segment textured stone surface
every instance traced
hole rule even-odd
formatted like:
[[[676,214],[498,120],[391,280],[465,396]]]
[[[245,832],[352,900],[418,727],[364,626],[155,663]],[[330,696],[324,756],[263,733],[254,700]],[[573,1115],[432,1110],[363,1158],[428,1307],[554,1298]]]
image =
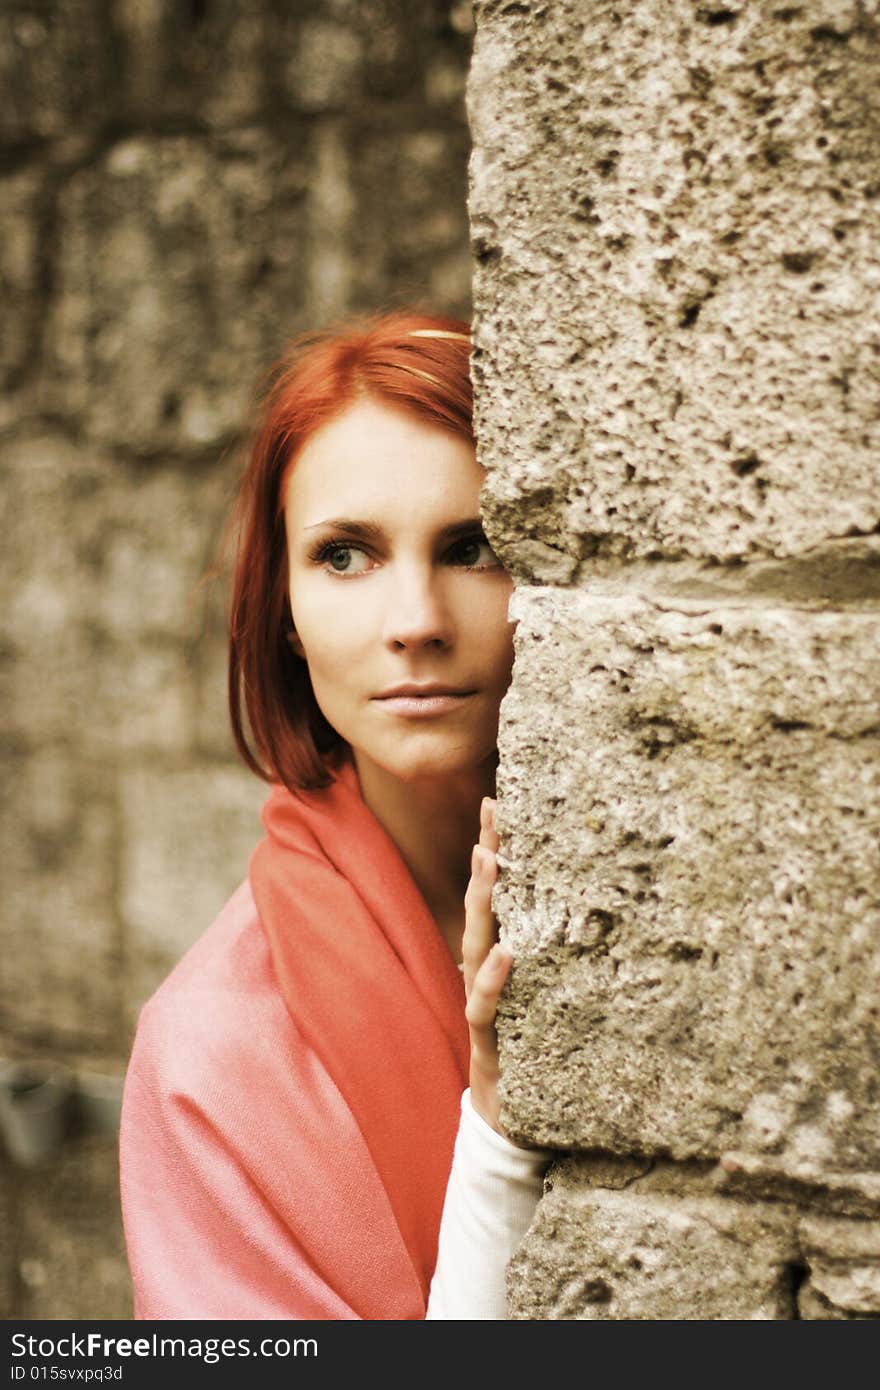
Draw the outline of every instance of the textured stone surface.
[[[821,1316],[820,1310],[824,1307],[839,1316],[880,1316],[880,1223],[834,1221],[827,1218],[812,1217],[802,1221],[799,1233],[801,1247],[810,1267],[809,1286],[802,1292],[807,1307],[816,1309],[815,1316]]]
[[[842,1320],[877,1316],[880,1263],[880,1223],[801,1214],[792,1202],[757,1202],[747,1196],[737,1200],[711,1195],[715,1175],[707,1166],[583,1157],[564,1160],[551,1168],[543,1201],[525,1241],[509,1268],[510,1316],[523,1319],[775,1319]]]
[[[502,842],[496,909],[517,958],[501,1021],[504,1122],[519,1136],[582,1152],[544,1202],[511,1277],[515,1317],[875,1317],[874,1219],[880,1209],[880,1110],[877,1093],[880,860],[878,603],[880,591],[878,144],[880,9],[874,0],[734,1],[725,6],[654,0],[514,4],[480,0],[468,104],[474,141],[470,206],[476,267],[474,377],[488,535],[516,578],[517,662],[502,713],[499,820]],[[802,1239],[799,1218],[842,1225]],[[629,1177],[605,1192],[596,1163]]]
[[[514,1122],[547,1143],[709,1157],[733,1147],[783,1155],[792,1168],[866,1169],[880,1160],[880,1113],[865,1102],[876,1086],[880,902],[877,856],[880,714],[877,616],[870,613],[812,613],[756,605],[697,612],[664,611],[642,599],[522,589],[511,610],[518,616],[516,677],[502,709],[500,805],[504,873],[496,901],[518,958],[514,1031],[505,1034],[509,1072],[505,1088]]]
[[[131,1024],[139,1004],[151,993],[185,949],[207,928],[231,893],[246,876],[249,854],[262,834],[258,812],[267,793],[266,785],[242,769],[222,767],[182,773],[157,770],[131,772],[122,777],[120,798],[123,843],[120,872],[120,903],[124,926],[127,1000]]]
[[[112,1138],[91,1138],[72,1141],[55,1162],[36,1170],[7,1172],[16,1197],[19,1228],[16,1253],[16,1302],[12,1316],[24,1320],[45,1316],[48,1309],[54,1319],[131,1319],[132,1301],[119,1212],[116,1141]]]
[[[307,147],[296,155],[288,144],[258,130],[242,130],[213,143],[194,136],[133,137],[116,143],[98,163],[71,174],[59,200],[60,252],[56,268],[57,290],[47,328],[50,349],[43,408],[80,420],[97,439],[144,452],[215,447],[241,427],[260,365],[273,355],[305,309],[308,164]]]
[[[393,301],[468,306],[470,297],[471,264],[461,255],[461,203],[460,172],[466,163],[468,147],[465,132],[441,125],[409,133],[365,131],[353,146],[352,175],[360,212],[351,221],[339,251],[352,266],[352,290],[359,303],[378,303],[388,296],[387,285],[394,285]],[[377,187],[394,188],[391,202],[380,201],[370,192]]]
[[[543,1200],[524,1246],[509,1266],[509,1316],[520,1319],[610,1320],[627,1319],[780,1319],[794,1316],[793,1273],[798,1254],[791,1214],[783,1207],[742,1203],[682,1192],[617,1191],[589,1185],[589,1177],[574,1164],[554,1170],[551,1190]]]
[[[0,113],[0,140],[9,144],[63,138],[73,126],[96,124],[106,111],[108,91],[112,90],[114,69],[110,29],[103,21],[102,9],[89,0],[54,0],[50,6],[42,0],[15,0],[0,13],[0,89],[5,94]]]
[[[876,5],[817,0],[785,7],[758,0],[718,7],[678,0],[504,5],[482,0],[468,99],[474,140],[471,203],[478,327],[475,373],[482,458],[492,471],[487,501],[493,539],[518,577],[554,583],[588,571],[593,555],[796,555],[828,537],[873,530],[879,520],[878,441],[880,262],[876,189],[880,175]]]
[[[20,174],[10,175],[0,180],[0,290],[5,310],[0,319],[0,383],[7,389],[29,365],[40,308],[38,293],[39,277],[39,231],[42,184],[39,174],[28,170]]]
[[[25,1043],[64,1051],[81,1047],[113,1053],[118,1045],[120,1026],[120,936],[113,895],[119,829],[112,797],[64,748],[45,746],[33,757],[4,757],[4,784],[15,788],[15,798],[4,798],[0,813],[0,833],[6,882],[2,935],[3,970],[0,974],[0,1009],[5,1034]]]
[[[0,1230],[0,1319],[7,1321],[13,1317],[17,1290],[14,1243],[15,1239],[16,1225],[13,1203],[12,1186],[8,1176],[8,1165],[4,1156],[0,1155]]]
[[[134,121],[155,122],[157,117],[191,119],[195,104],[201,121],[218,128],[258,118],[269,97],[274,59],[280,56],[271,8],[263,2],[243,7],[230,0],[217,0],[180,7],[171,0],[118,0],[114,7],[115,34],[122,100]]]
[[[795,1159],[784,1151],[780,1153],[753,1150],[749,1152],[730,1150],[721,1155],[719,1165],[712,1171],[716,1189],[738,1196],[791,1200],[807,1207],[842,1216],[875,1219],[880,1217],[880,1173],[875,1169],[837,1171],[827,1165],[821,1144],[811,1154],[801,1153]],[[873,1109],[873,1091],[870,1087],[863,1101],[865,1108]]]
[[[15,603],[4,609],[0,626],[10,656],[8,730],[23,742],[74,741],[80,754],[116,757],[139,750],[182,751],[192,739],[193,697],[190,659],[197,665],[201,652],[186,649],[198,637],[204,609],[199,583],[219,537],[228,488],[215,473],[157,468],[147,472],[127,469],[96,453],[85,456],[58,433],[23,436],[4,451],[3,476],[8,561],[18,577]]]

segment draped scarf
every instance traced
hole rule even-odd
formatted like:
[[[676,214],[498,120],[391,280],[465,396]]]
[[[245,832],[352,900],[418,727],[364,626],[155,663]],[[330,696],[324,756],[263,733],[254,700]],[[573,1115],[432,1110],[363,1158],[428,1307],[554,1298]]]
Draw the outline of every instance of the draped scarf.
[[[461,1092],[468,1082],[469,1048],[462,979],[440,931],[394,842],[362,799],[356,767],[348,757],[335,767],[335,780],[326,788],[294,794],[280,784],[273,787],[261,814],[266,835],[253,852],[248,869],[252,891],[283,997],[295,1024],[329,1073],[356,1121],[375,1166],[425,1302],[436,1259],[439,1225],[457,1128]],[[352,1239],[357,1239],[357,1213],[352,1213]]]

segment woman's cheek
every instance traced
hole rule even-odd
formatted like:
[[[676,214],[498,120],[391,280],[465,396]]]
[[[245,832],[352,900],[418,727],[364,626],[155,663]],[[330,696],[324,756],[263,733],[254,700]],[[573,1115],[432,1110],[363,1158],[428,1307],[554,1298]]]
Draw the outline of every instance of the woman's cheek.
[[[291,588],[290,601],[294,624],[304,646],[309,662],[323,663],[329,658],[332,662],[334,649],[346,645],[346,627],[350,622],[350,605],[345,602],[345,597],[336,594],[324,584],[304,582]]]
[[[318,610],[311,612],[307,631],[302,635],[314,684],[320,682],[328,699],[332,699],[335,694],[341,698],[358,680],[363,646],[355,611],[350,605],[346,610],[341,605],[324,603]]]

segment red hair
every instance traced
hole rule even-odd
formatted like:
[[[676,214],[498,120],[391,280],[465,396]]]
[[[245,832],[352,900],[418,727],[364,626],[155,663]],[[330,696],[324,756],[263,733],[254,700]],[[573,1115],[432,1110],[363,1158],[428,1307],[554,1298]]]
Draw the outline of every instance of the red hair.
[[[400,309],[366,321],[299,337],[278,365],[260,414],[241,484],[237,509],[238,541],[230,610],[228,694],[234,740],[246,764],[266,781],[280,781],[292,790],[327,786],[333,779],[327,757],[346,745],[317,706],[306,662],[294,652],[288,639],[294,628],[289,602],[283,486],[286,473],[310,435],[363,395],[407,409],[435,426],[441,426],[473,442],[469,327],[462,321]],[[245,729],[245,711],[250,727],[252,746]]]

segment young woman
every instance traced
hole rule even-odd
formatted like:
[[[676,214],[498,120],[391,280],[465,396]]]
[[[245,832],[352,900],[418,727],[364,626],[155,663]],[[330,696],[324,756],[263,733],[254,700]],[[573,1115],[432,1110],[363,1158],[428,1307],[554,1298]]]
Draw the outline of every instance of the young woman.
[[[246,881],[142,1012],[126,1084],[121,1140],[121,1196],[138,1316],[152,1318],[504,1318],[504,1267],[532,1215],[547,1155],[513,1147],[499,1127],[495,1011],[510,965],[490,909],[498,842],[493,823],[498,711],[512,668],[511,582],[483,535],[478,508],[482,474],[474,453],[467,326],[456,321],[397,311],[354,328],[302,339],[278,373],[256,434],[242,486],[240,539],[231,611],[230,702],[235,739],[248,765],[272,784]]]

